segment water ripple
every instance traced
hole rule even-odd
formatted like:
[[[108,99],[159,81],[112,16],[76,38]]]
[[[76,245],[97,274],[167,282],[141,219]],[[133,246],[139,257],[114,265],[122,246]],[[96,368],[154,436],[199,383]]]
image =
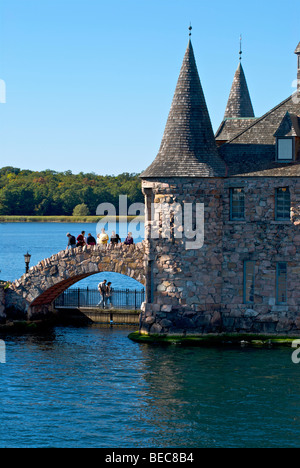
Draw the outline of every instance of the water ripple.
[[[290,349],[275,349],[271,350],[163,347],[137,344],[128,339],[129,329],[92,326],[87,328],[57,327],[52,334],[41,336],[8,337],[6,341],[7,351],[7,363],[0,366],[1,389],[1,447],[180,447],[184,448],[209,447],[298,447],[300,439],[300,367],[292,363]]]

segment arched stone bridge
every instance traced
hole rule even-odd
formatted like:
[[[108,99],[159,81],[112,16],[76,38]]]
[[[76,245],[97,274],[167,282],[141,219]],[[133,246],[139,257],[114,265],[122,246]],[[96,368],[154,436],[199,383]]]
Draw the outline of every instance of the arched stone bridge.
[[[72,250],[65,250],[60,252],[30,268],[29,272],[11,284],[6,294],[6,309],[17,310],[24,314],[28,318],[38,317],[42,314],[48,313],[52,303],[63,291],[82,279],[100,272],[115,272],[123,274],[135,279],[144,285],[146,281],[145,276],[145,242],[132,245],[126,245],[122,244],[114,245],[110,244],[106,245],[78,247]]]

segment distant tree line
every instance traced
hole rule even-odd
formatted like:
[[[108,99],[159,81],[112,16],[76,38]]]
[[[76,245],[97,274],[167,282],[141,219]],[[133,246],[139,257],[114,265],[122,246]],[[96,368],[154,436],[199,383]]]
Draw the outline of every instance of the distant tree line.
[[[87,215],[95,215],[97,207],[100,203],[107,202],[112,203],[118,211],[119,195],[128,195],[128,205],[138,202],[143,202],[143,196],[141,190],[141,182],[137,174],[125,173],[115,176],[103,176],[92,173],[81,173],[74,175],[71,171],[59,172],[48,170],[38,172],[11,167],[2,167],[0,171],[0,215],[57,216],[78,214]]]

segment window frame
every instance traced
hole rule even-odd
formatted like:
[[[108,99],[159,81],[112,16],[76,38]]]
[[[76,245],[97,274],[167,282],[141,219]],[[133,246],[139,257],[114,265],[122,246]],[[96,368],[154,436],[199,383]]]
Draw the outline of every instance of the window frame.
[[[295,141],[294,137],[277,137],[276,142],[276,158],[277,162],[291,162],[295,161]],[[279,141],[281,140],[287,140],[292,142],[292,157],[287,159],[281,158],[279,158]]]
[[[245,192],[244,187],[230,187],[229,192],[230,190],[229,198],[230,196],[230,210],[229,217],[230,221],[244,221],[245,219]],[[243,209],[242,216],[233,216],[233,195],[235,190],[240,190],[243,194]],[[237,202],[240,204],[240,201]]]
[[[287,262],[280,261],[282,262],[276,262],[276,304],[279,305],[286,305],[287,303],[287,285],[288,267]],[[279,283],[280,273],[279,275],[280,269],[280,265],[285,265],[285,277],[284,282],[285,280],[284,289],[284,293],[285,299],[284,301],[280,300],[279,299],[279,292],[280,294],[279,287]]]
[[[290,221],[291,219],[291,194],[289,188],[290,187],[277,187],[275,190],[275,221]],[[279,190],[284,190],[285,188],[289,194],[289,216],[287,217],[279,217],[278,214],[278,198]],[[283,205],[283,213],[285,208]]]
[[[255,288],[255,270],[256,262],[252,260],[245,260],[244,263],[243,276],[244,274],[243,283],[243,303],[246,304],[254,304]],[[252,278],[252,282],[251,286],[253,290],[252,295],[253,293],[253,300],[247,300],[247,265],[252,263],[253,267]],[[250,293],[249,291],[249,295],[250,297]]]

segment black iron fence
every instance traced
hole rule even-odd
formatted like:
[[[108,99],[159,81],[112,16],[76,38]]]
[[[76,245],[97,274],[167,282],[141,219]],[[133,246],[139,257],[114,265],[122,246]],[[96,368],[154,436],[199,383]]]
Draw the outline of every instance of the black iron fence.
[[[101,300],[101,296],[98,290],[86,288],[87,289],[69,289],[63,292],[55,301],[54,306],[58,308],[61,307],[77,308],[82,307],[103,307],[103,304]],[[112,307],[116,309],[124,309],[135,310],[140,309],[141,305],[145,298],[145,293],[144,289],[140,290],[131,290],[127,289],[119,290],[112,289],[112,294],[110,300],[106,300],[106,307]]]

